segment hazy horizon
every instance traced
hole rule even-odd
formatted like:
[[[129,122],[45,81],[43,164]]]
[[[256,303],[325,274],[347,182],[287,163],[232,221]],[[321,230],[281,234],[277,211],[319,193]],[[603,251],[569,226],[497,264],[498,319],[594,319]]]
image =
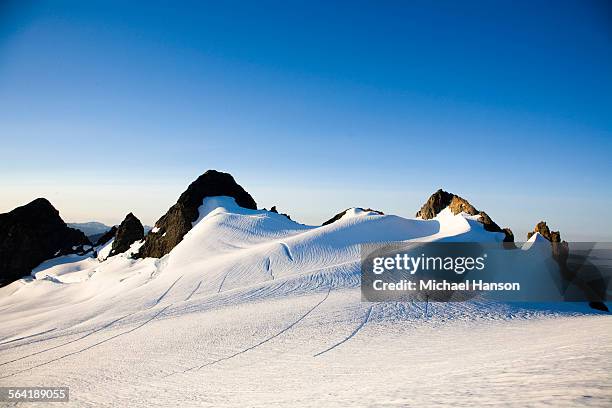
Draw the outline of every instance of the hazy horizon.
[[[496,193],[491,196],[478,195],[489,206],[484,206],[470,195],[441,186],[419,192],[409,191],[392,191],[372,190],[371,196],[367,196],[367,191],[356,194],[348,192],[348,196],[340,197],[341,187],[335,188],[330,185],[322,185],[318,190],[315,185],[305,189],[287,186],[283,189],[277,189],[264,183],[255,182],[256,188],[251,188],[234,175],[236,179],[255,199],[259,208],[270,208],[275,204],[281,212],[287,212],[295,221],[309,225],[319,225],[344,209],[352,207],[369,207],[382,211],[386,214],[398,215],[407,218],[412,218],[433,192],[441,188],[462,196],[472,203],[478,209],[487,212],[500,226],[512,228],[517,242],[525,241],[527,232],[532,231],[536,223],[542,220],[546,221],[551,229],[560,230],[564,239],[571,241],[612,241],[612,234],[607,235],[583,230],[569,231],[559,227],[563,220],[548,216],[557,213],[558,209],[552,208],[538,215],[537,210],[547,206],[546,200],[536,200],[535,204],[527,197],[505,193]],[[0,208],[0,212],[7,212],[38,197],[44,197],[50,200],[67,223],[75,223],[97,221],[110,226],[119,224],[127,213],[132,212],[139,218],[144,225],[154,226],[156,221],[175,203],[179,196],[199,174],[181,185],[172,183],[167,179],[159,185],[144,181],[142,186],[118,185],[119,197],[140,192],[141,196],[132,201],[113,199],[109,201],[115,211],[111,217],[104,217],[113,210],[106,208],[103,212],[90,210],[87,204],[70,213],[72,194],[79,195],[85,191],[94,196],[91,200],[104,199],[103,194],[91,192],[95,185],[74,186],[68,195],[64,194],[56,189],[40,186],[39,191],[47,191],[49,194],[31,194],[24,190],[24,201],[5,208]],[[499,201],[509,200],[516,203],[509,213],[499,213]],[[526,225],[517,225],[503,222],[517,218],[521,212],[525,218],[531,219],[531,223]],[[315,211],[309,207],[309,202],[314,202],[326,199],[330,206],[327,210],[318,206]],[[279,191],[289,193],[275,201],[274,194]],[[395,203],[393,207],[384,207],[375,203]],[[143,197],[152,199],[143,206]],[[525,213],[534,211],[534,217]]]
[[[539,2],[535,4],[472,2],[468,4],[371,2],[353,3],[185,3],[181,8],[157,2],[44,2],[6,2],[0,5],[0,189],[0,212],[6,212],[39,196],[49,198],[67,222],[98,221],[113,225],[130,212],[151,226],[198,175],[211,168],[229,172],[253,196],[261,208],[275,205],[299,222],[317,225],[350,206],[370,207],[405,217],[411,217],[438,187],[462,196],[502,226],[512,228],[518,241],[542,219],[568,240],[612,240],[612,222],[608,214],[612,195],[609,178],[612,168],[612,33],[607,2]]]

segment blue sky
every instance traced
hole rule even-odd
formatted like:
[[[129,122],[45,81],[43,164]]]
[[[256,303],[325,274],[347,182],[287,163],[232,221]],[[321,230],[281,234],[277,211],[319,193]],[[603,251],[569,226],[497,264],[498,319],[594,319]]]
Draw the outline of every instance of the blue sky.
[[[189,183],[209,167],[231,172],[263,208],[275,205],[305,223],[319,223],[348,206],[367,206],[410,217],[433,191],[441,187],[465,197],[503,226],[510,226],[520,238],[542,218],[573,240],[612,239],[611,203],[612,103],[612,10],[606,1],[544,2],[334,2],[181,2],[75,2],[48,2],[8,2],[0,6],[0,212],[7,211],[40,195],[51,199],[67,221],[98,220],[113,224],[131,210],[149,225],[162,215]]]

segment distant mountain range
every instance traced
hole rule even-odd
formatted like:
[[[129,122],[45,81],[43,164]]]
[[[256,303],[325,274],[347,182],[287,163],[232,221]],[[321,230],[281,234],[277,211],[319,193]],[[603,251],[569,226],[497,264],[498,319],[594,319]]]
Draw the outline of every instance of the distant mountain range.
[[[109,226],[100,222],[94,221],[89,222],[77,223],[66,223],[71,228],[77,229],[83,232],[89,239],[93,241],[103,234],[107,231],[111,229],[112,226]]]
[[[91,222],[73,223],[66,223],[71,228],[77,229],[83,232],[92,242],[96,242],[101,236],[113,227],[103,223],[95,221],[89,221]],[[144,224],[144,231],[146,235],[149,231],[153,228]]]

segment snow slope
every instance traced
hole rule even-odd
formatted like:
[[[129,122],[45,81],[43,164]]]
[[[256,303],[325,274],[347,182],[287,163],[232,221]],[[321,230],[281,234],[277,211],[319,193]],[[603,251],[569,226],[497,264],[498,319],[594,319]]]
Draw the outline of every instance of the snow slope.
[[[366,303],[359,301],[359,244],[370,242],[416,240],[503,241],[503,234],[486,232],[474,217],[444,211],[431,221],[351,210],[337,222],[321,227],[304,226],[276,213],[239,208],[230,197],[205,198],[197,221],[181,243],[162,259],[133,260],[127,253],[99,260],[71,255],[47,261],[33,271],[34,279],[22,280],[0,289],[0,386],[70,385],[72,405],[120,406],[258,406],[435,405],[439,403],[470,406],[501,402],[511,405],[575,405],[606,406],[611,404],[612,334],[610,317],[579,304],[525,305],[485,301],[431,304],[426,316],[423,303]]]

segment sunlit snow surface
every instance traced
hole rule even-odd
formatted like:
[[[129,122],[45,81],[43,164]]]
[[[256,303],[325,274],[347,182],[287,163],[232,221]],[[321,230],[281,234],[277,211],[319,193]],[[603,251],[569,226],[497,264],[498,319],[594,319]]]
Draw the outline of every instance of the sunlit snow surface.
[[[32,271],[36,279],[22,280],[0,289],[0,386],[70,386],[71,406],[257,406],[430,406],[444,404],[455,406],[511,405],[516,406],[610,406],[612,402],[612,319],[581,304],[514,304],[485,301],[429,304],[427,317],[422,303],[361,303],[359,285],[359,243],[410,240],[501,241],[504,235],[486,232],[475,218],[446,211],[429,221],[355,211],[325,227],[302,226],[279,214],[238,208],[231,198],[206,199],[194,227],[171,253],[162,259],[132,260],[126,253],[101,261],[85,257],[61,257],[46,262]],[[100,260],[108,255],[103,247],[98,250]]]

